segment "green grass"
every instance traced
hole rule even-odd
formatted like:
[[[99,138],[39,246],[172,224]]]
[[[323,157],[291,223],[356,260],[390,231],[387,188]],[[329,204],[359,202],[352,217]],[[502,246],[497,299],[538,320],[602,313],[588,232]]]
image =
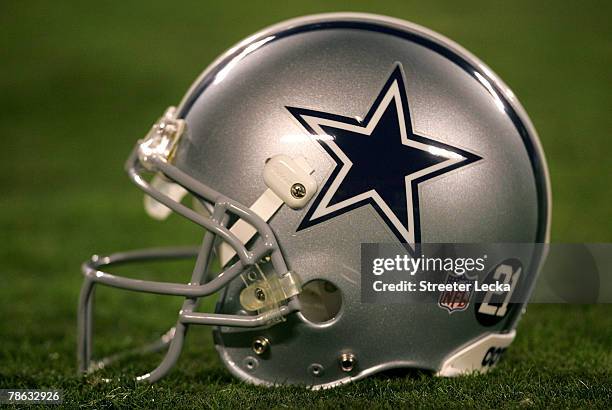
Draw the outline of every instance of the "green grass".
[[[0,188],[0,388],[64,388],[67,404],[96,406],[273,407],[548,407],[609,407],[612,402],[612,306],[531,306],[520,326],[516,341],[499,367],[488,375],[443,380],[420,374],[379,376],[331,391],[313,392],[297,388],[258,388],[235,381],[217,360],[208,329],[193,329],[179,367],[170,376],[155,386],[135,386],[125,375],[119,382],[103,383],[100,377],[135,373],[153,368],[160,356],[134,360],[85,380],[75,375],[75,311],[80,283],[79,264],[92,253],[151,246],[197,243],[202,233],[176,216],[163,223],[150,221],[143,212],[141,195],[123,174],[122,164],[134,143],[168,104],[177,102],[197,74],[220,52],[261,27],[289,17],[316,12],[339,10],[370,11],[412,20],[451,37],[482,58],[512,87],[530,114],[540,134],[549,162],[553,187],[553,240],[563,242],[612,242],[611,93],[612,39],[609,21],[611,2],[501,2],[479,1],[357,3],[353,2],[196,2],[176,4],[168,2],[27,2],[5,1],[0,4]],[[165,330],[175,319],[180,300],[102,290],[99,295],[97,352],[107,353],[151,339]],[[186,265],[177,265],[176,280],[187,281]],[[156,271],[157,278],[172,278]]]

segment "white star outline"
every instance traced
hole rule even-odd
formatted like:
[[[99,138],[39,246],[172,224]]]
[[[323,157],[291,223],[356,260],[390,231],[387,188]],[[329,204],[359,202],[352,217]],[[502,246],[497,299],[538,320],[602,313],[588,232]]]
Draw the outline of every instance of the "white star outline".
[[[356,125],[306,114],[299,114],[303,121],[314,131],[320,142],[326,144],[340,160],[342,164],[335,164],[341,166],[340,170],[310,216],[309,221],[313,221],[366,199],[372,199],[407,243],[415,244],[414,211],[412,182],[416,179],[454,165],[468,159],[458,153],[410,139],[408,137],[399,83],[396,77],[389,86],[374,113],[366,125]],[[334,137],[327,134],[321,127],[326,126],[344,130],[370,137],[388,107],[391,103],[395,103],[398,115],[401,141],[403,145],[421,150],[430,154],[447,158],[446,160],[405,176],[408,227],[404,226],[374,188],[370,190],[330,206],[329,203],[349,172],[353,164],[334,141]],[[404,71],[398,62],[393,71],[398,68],[405,83]],[[414,130],[414,125],[411,118],[411,129]],[[377,101],[374,100],[370,107]],[[362,119],[356,118],[361,123]]]

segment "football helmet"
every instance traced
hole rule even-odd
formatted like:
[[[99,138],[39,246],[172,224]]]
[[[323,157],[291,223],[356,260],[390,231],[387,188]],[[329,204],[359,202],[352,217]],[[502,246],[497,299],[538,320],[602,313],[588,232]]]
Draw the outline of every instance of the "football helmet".
[[[92,360],[92,300],[95,285],[185,298],[175,326],[158,342],[141,351],[168,347],[160,366],[137,379],[152,383],[165,375],[178,360],[189,325],[212,325],[215,346],[224,365],[235,377],[257,384],[297,384],[328,388],[388,369],[402,367],[426,370],[444,376],[488,370],[514,338],[516,324],[525,307],[516,303],[497,320],[486,322],[476,319],[473,306],[450,312],[436,303],[362,303],[360,288],[360,248],[364,243],[546,243],[550,224],[550,189],[545,160],[535,129],[513,93],[486,65],[455,43],[434,32],[405,21],[376,15],[343,13],[310,16],[286,21],[254,34],[227,51],[203,72],[176,108],[170,107],[144,138],[138,141],[125,166],[131,180],[145,192],[145,208],[152,217],[162,220],[173,211],[204,228],[202,245],[193,249],[174,248],[137,251],[92,258],[83,265],[84,280],[78,314],[78,355],[80,372],[89,372],[109,363],[110,359]],[[109,264],[165,258],[196,258],[190,283],[169,283],[133,279],[107,273]],[[524,265],[521,281],[531,289],[545,254],[537,251]],[[197,311],[199,299],[212,294],[219,294],[215,313]]]

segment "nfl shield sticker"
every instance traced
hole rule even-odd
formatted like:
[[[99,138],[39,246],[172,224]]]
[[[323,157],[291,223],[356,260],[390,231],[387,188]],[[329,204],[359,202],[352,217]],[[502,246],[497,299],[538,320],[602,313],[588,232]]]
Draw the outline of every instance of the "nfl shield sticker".
[[[447,278],[445,283],[449,289],[441,292],[438,303],[441,308],[445,309],[450,313],[466,310],[468,306],[473,293],[474,281],[463,275],[458,276],[450,273]]]

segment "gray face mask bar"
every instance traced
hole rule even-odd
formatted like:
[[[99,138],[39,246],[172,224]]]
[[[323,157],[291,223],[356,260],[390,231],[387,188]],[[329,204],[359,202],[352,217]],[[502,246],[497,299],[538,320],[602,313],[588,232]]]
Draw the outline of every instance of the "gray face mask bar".
[[[297,277],[288,270],[275,237],[269,225],[249,208],[219,193],[179,170],[170,163],[178,141],[184,130],[184,121],[173,116],[175,111],[172,107],[155,125],[144,140],[140,140],[126,163],[126,170],[131,180],[147,194],[162,204],[206,229],[201,248],[177,248],[153,249],[115,254],[105,257],[95,256],[83,264],[82,269],[85,278],[81,290],[78,313],[78,364],[80,372],[87,373],[103,367],[126,355],[160,350],[169,345],[166,356],[156,369],[136,378],[140,381],[155,382],[161,378],[174,366],[180,354],[188,326],[192,324],[249,328],[268,326],[282,320],[289,313],[299,310],[299,302],[297,296],[301,290]],[[150,293],[185,297],[176,325],[158,341],[141,348],[92,362],[92,316],[95,285],[99,283],[121,289]],[[100,270],[108,266],[141,261],[188,258],[197,257],[190,284],[169,283],[131,279],[110,274]],[[261,278],[243,289],[240,299],[245,309],[257,313],[250,315],[236,315],[196,312],[200,298],[216,293],[238,276],[244,276],[264,258],[272,263],[273,273]],[[182,186],[198,199],[212,206],[211,217],[206,217],[169,197],[153,187],[141,176],[146,171],[162,173],[166,178]],[[219,240],[228,244],[234,251],[238,260],[208,281],[211,258],[216,244]],[[231,215],[240,218],[256,229],[259,237],[249,249],[226,227]]]

